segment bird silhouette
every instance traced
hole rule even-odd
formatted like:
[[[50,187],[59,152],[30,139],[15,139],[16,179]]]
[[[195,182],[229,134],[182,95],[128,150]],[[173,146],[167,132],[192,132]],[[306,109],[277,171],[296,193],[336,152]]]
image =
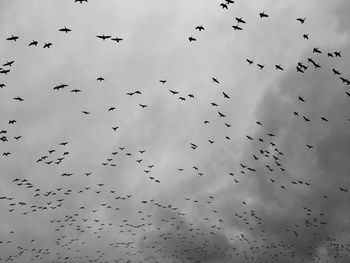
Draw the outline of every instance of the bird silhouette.
[[[205,29],[201,24],[200,26],[196,26],[195,29],[199,31],[205,30]]]
[[[264,12],[260,12],[262,13],[259,13],[260,18],[266,18],[270,16],[268,15]]]
[[[65,32],[66,34],[70,32],[72,30],[66,27],[65,27],[58,30],[61,32]]]

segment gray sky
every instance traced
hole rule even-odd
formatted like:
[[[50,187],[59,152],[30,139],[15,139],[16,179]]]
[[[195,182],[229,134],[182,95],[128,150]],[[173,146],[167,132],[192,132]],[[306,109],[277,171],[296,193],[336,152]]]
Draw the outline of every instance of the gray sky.
[[[187,0],[151,0],[147,1],[93,0],[80,4],[70,0],[0,0],[0,37],[1,65],[13,60],[13,65],[1,67],[11,71],[0,76],[0,133],[0,262],[287,262],[348,262],[350,254],[349,201],[350,113],[349,64],[350,4],[347,0],[283,0],[236,1],[223,10],[219,1]],[[118,43],[109,39],[105,41],[96,37],[102,34],[123,39]],[[72,29],[68,34],[58,30],[65,27]],[[68,85],[64,89],[53,90],[62,83]],[[258,14],[264,11],[270,17],[260,18]],[[11,35],[20,37],[15,41],[7,40]],[[39,42],[37,46],[28,46],[32,40]],[[201,31],[194,29],[200,24],[206,29]],[[236,18],[241,18],[247,23],[237,23]],[[43,48],[45,43],[52,43],[51,48]],[[237,24],[244,30],[233,30]],[[306,18],[303,24],[296,18]],[[274,65],[280,65],[283,70],[277,70]],[[192,35],[197,41],[188,41]],[[18,95],[23,101],[14,100]]]

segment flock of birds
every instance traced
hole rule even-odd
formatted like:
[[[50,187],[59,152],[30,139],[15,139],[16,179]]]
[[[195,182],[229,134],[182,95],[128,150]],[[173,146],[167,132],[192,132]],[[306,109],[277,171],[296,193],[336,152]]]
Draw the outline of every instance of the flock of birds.
[[[1,207],[7,207],[0,212],[7,213],[16,217],[32,215],[49,218],[50,228],[56,238],[51,246],[50,240],[45,241],[48,247],[39,247],[35,244],[43,244],[38,237],[22,240],[21,245],[16,244],[16,229],[10,230],[7,235],[0,236],[0,262],[17,262],[23,259],[27,262],[186,262],[199,263],[218,259],[224,262],[290,262],[299,256],[296,252],[297,242],[307,234],[319,239],[319,231],[329,223],[328,211],[322,211],[306,206],[301,207],[304,221],[284,227],[283,231],[288,232],[294,239],[294,243],[282,240],[274,240],[264,228],[267,223],[262,215],[245,200],[237,203],[233,211],[223,212],[214,193],[204,197],[188,196],[182,197],[185,204],[183,207],[163,202],[157,198],[140,200],[135,193],[120,194],[120,190],[104,181],[93,186],[51,187],[36,186],[27,176],[17,176],[10,180],[16,190],[32,197],[26,199],[21,195],[0,195]],[[255,124],[263,132],[259,135],[246,134],[242,140],[246,140],[255,146],[249,157],[240,163],[236,171],[227,171],[227,176],[232,177],[232,184],[240,184],[249,175],[265,175],[269,183],[283,191],[299,187],[312,188],[314,183],[304,178],[285,180],[280,180],[281,173],[287,178],[288,168],[284,165],[287,155],[278,145],[279,135],[265,129],[263,122],[258,120]],[[145,174],[148,181],[157,185],[162,185],[161,176],[153,172],[158,162],[149,162],[147,156],[149,149],[132,150],[121,144],[97,165],[104,167],[110,167],[118,170],[118,163],[125,162],[131,165],[137,164],[140,172]],[[47,167],[60,165],[71,160],[70,141],[64,141],[38,155],[32,165]],[[298,74],[305,74],[309,71],[323,69],[318,56],[325,56],[330,59],[342,59],[342,53],[338,50],[326,51],[316,47],[311,50],[307,60],[298,62],[295,69]],[[301,94],[294,99],[299,108],[290,113],[295,121],[299,121],[306,125],[311,122],[319,122],[328,126],[332,121],[325,113],[321,113],[316,120],[301,110],[310,99]],[[212,101],[210,105],[217,115],[216,120],[206,119],[200,125],[209,126],[215,121],[222,122],[226,134],[224,140],[231,141],[229,113],[220,109],[219,103]],[[350,245],[327,235],[326,240],[334,261],[349,257]],[[20,144],[23,134],[18,134],[9,126],[0,130],[0,144],[3,150],[13,141]],[[323,262],[321,257],[317,254],[317,247],[309,246],[305,258],[300,258],[298,262]],[[194,165],[190,167],[178,167],[176,172],[183,173],[187,171],[198,176],[198,181],[207,174],[204,168]],[[199,142],[195,138],[186,145],[196,153],[205,144],[214,145],[219,138],[208,138],[206,142]],[[195,220],[187,218],[186,206],[194,208],[200,207],[207,212]],[[83,171],[79,173],[67,171],[60,174],[61,177],[76,177],[90,178],[96,175],[93,171]],[[193,93],[183,94],[176,90],[170,88],[169,93],[184,102],[197,99]],[[231,224],[224,213],[231,213],[235,224],[240,226],[240,233],[228,234],[227,225]],[[350,86],[350,81],[337,68],[328,69],[343,85]],[[0,73],[6,75],[15,71],[15,60],[3,62]],[[232,25],[233,31],[241,31],[248,22],[242,17],[234,17],[236,24]],[[248,64],[248,68],[256,65],[261,70],[265,70],[267,65],[247,57],[242,66]],[[103,41],[110,40],[119,43],[125,40],[118,36],[101,34],[95,36]],[[55,92],[62,92],[69,89],[69,84],[61,83],[51,88]],[[16,152],[6,150],[2,152],[3,162],[10,158],[15,158]],[[228,10],[235,2],[231,0],[227,0],[219,4],[219,9]],[[134,90],[126,93],[125,98],[142,95],[143,90]],[[21,43],[21,36],[11,35],[4,40]],[[278,64],[270,66],[279,71],[290,71],[289,67]],[[94,251],[89,244],[93,240],[105,245]],[[349,186],[339,185],[338,190],[340,194],[348,194]],[[222,81],[215,77],[207,77],[209,81],[220,87]],[[75,31],[65,26],[57,30],[68,35]],[[256,15],[261,19],[269,19],[270,15],[265,11]],[[221,94],[223,99],[231,100],[230,92],[223,90]],[[25,103],[26,97],[16,96],[11,98],[19,103]],[[31,47],[37,47],[40,43],[36,40],[32,40],[26,44]],[[156,80],[162,88],[168,85],[167,79]],[[309,143],[304,146],[306,151],[314,151],[315,145]],[[302,25],[307,22],[307,18],[301,16],[295,20]],[[53,48],[54,44],[50,42],[42,43],[42,48]],[[21,125],[14,119],[9,119],[8,126]],[[199,33],[206,30],[202,24],[194,27]],[[116,106],[108,106],[105,110],[110,113],[116,111]],[[76,94],[84,91],[73,87],[69,92]],[[199,38],[192,35],[187,38],[192,43]],[[329,197],[327,193],[321,193],[320,198],[325,200]],[[119,125],[111,126],[114,133],[119,131]],[[83,109],[80,114],[88,115],[93,112]],[[101,82],[105,81],[105,77],[97,76],[96,81]],[[148,108],[148,104],[138,103],[141,109]],[[304,33],[301,38],[308,40],[311,35]],[[99,204],[91,206],[90,200],[98,200]],[[89,0],[74,0],[81,5]],[[0,83],[0,89],[8,88],[5,83]],[[346,89],[344,96],[350,98],[350,94]],[[131,217],[123,218],[123,215],[132,213]],[[228,242],[223,241],[225,235]],[[136,210],[130,212],[130,207]],[[114,239],[113,234],[119,235]]]

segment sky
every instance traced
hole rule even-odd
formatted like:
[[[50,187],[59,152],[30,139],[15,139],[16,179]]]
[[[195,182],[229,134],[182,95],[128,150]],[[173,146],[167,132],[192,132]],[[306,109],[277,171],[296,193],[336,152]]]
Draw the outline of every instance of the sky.
[[[350,53],[350,2],[346,0],[262,0],[236,1],[223,5],[224,1],[182,0],[151,0],[147,1],[95,0],[79,3],[72,0],[0,0],[0,124],[0,262],[154,262],[177,263],[313,262],[346,263],[350,257],[349,163],[350,151],[350,91],[349,87]],[[72,31],[66,33],[59,30],[66,27]],[[110,36],[106,41],[96,36]],[[269,17],[259,17],[263,11]],[[120,37],[119,43],[110,39]],[[234,30],[233,26],[238,26],[243,30]],[[37,40],[37,45],[28,45]]]

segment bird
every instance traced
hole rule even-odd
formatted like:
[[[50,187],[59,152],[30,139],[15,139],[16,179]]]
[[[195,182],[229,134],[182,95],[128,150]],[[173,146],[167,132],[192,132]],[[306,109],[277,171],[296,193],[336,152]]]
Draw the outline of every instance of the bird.
[[[29,44],[28,46],[37,46],[38,45],[38,41],[32,40]]]
[[[64,28],[59,29],[60,32],[64,32],[67,33],[71,31],[71,29],[70,29],[65,26]]]
[[[175,95],[179,93],[179,92],[172,90],[168,90],[174,95]]]
[[[297,18],[296,20],[300,22],[301,24],[305,24],[304,23],[306,19],[307,18]]]
[[[264,12],[260,12],[262,13],[259,13],[260,18],[266,18],[270,16],[268,15]]]
[[[303,118],[305,121],[306,122],[310,122],[310,119],[306,118],[308,117],[303,116]]]
[[[202,26],[204,25],[199,25],[201,26],[196,26],[195,29],[199,31],[205,30],[206,29]]]
[[[219,112],[218,113],[220,117],[226,117],[223,113]]]
[[[75,93],[78,93],[82,91],[78,89],[74,89],[69,92]]]
[[[6,38],[6,40],[12,41],[16,41],[19,37],[20,36],[15,36],[11,34],[11,37]]]
[[[336,51],[334,52],[335,56],[336,57],[341,57],[341,51]]]
[[[67,84],[61,84],[59,85],[54,87],[53,90],[58,90],[63,89],[69,85]]]
[[[123,38],[115,37],[116,38],[111,38],[112,41],[116,41],[118,43],[123,40]]]
[[[333,68],[332,70],[335,75],[341,75],[341,73],[337,70],[336,70]]]
[[[235,17],[235,18],[238,24],[239,23],[244,23],[245,25],[246,21],[243,20],[241,16],[241,18]]]
[[[260,68],[261,71],[263,69],[265,65],[259,64],[256,65]]]
[[[44,48],[50,48],[52,45],[52,43],[48,42],[49,43],[45,43],[43,47]]]
[[[106,35],[106,37],[103,33],[103,35],[98,35],[95,37],[102,39],[104,42],[107,38],[108,39],[112,37],[110,35]]]
[[[224,98],[230,99],[230,96],[224,92],[222,92],[224,96]]]
[[[24,100],[24,99],[18,96],[12,99],[16,100],[20,102],[23,102]]]
[[[192,36],[191,36],[188,38],[190,42],[198,40]]]
[[[298,66],[297,67],[296,66],[297,72],[304,73],[306,72],[304,71]]]
[[[9,69],[7,70],[0,68],[0,73],[7,75],[8,72],[9,74],[10,70]]]
[[[95,80],[102,82],[100,81],[104,81],[106,80],[102,77],[99,77]]]
[[[284,70],[281,65],[275,65],[276,70],[280,70],[283,71]]]
[[[318,47],[314,47],[316,48],[313,48],[313,53],[322,53],[322,51],[320,51]]]
[[[234,25],[232,26],[234,30],[243,30],[240,26],[236,25]]]
[[[223,8],[221,9],[228,9],[228,8],[227,4],[223,3],[222,3],[219,5]]]
[[[7,62],[2,65],[4,66],[10,66],[11,67],[14,62],[14,60],[10,61],[7,61]]]

